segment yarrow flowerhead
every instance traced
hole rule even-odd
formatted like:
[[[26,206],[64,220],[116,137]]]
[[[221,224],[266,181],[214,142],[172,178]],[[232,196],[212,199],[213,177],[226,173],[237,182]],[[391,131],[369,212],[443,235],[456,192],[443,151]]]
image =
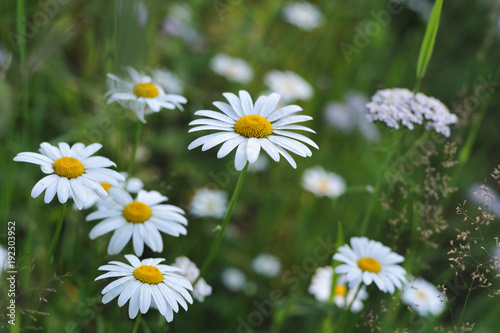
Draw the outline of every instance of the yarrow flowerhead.
[[[31,194],[33,198],[38,197],[45,189],[45,194],[44,199],[45,203],[50,203],[56,194],[60,203],[65,203],[69,198],[73,198],[78,209],[82,210],[84,203],[88,200],[87,192],[89,189],[94,191],[103,199],[109,196],[100,183],[107,183],[116,186],[119,181],[125,181],[124,177],[116,171],[107,169],[107,167],[116,166],[114,162],[106,158],[98,156],[91,156],[101,148],[101,144],[96,143],[86,146],[81,143],[77,143],[70,147],[66,142],[59,143],[57,148],[48,143],[42,142],[39,150],[41,154],[29,152],[23,152],[16,155],[13,160],[20,162],[26,162],[40,165],[42,172],[49,175],[37,182],[33,188]]]
[[[402,297],[403,302],[408,305],[414,310],[424,317],[431,315],[436,316],[442,313],[446,307],[445,296],[436,287],[436,286],[421,278],[414,279],[413,277],[405,286]]]
[[[373,281],[379,289],[384,292],[394,293],[395,287],[401,289],[405,280],[406,270],[397,264],[404,261],[404,257],[391,251],[391,249],[376,241],[367,239],[366,237],[353,237],[350,241],[351,246],[346,244],[338,248],[338,252],[332,258],[343,263],[335,268],[335,273],[340,274],[346,274],[346,278],[350,288],[362,283],[369,286]]]
[[[159,204],[167,200],[167,197],[163,196],[158,192],[140,190],[135,200],[131,195],[123,189],[115,187],[108,190],[111,200],[99,206],[97,211],[93,212],[86,217],[86,221],[105,219],[96,225],[90,232],[90,238],[94,239],[111,231],[114,231],[109,244],[108,249],[108,254],[118,254],[132,238],[135,253],[140,257],[143,253],[145,243],[150,249],[156,252],[163,252],[163,242],[160,232],[162,232],[176,237],[187,234],[187,219],[183,216],[184,211],[176,206],[164,204]]]
[[[265,75],[265,82],[271,91],[280,94],[284,102],[287,103],[297,100],[307,100],[311,98],[313,94],[313,90],[310,84],[297,74],[291,71],[287,71],[283,72],[274,70]]]
[[[167,94],[159,83],[153,80],[151,77],[138,72],[131,67],[125,67],[131,78],[130,80],[124,80],[112,74],[108,74],[108,78],[111,79],[111,88],[104,96],[108,96],[107,105],[117,101],[124,107],[128,108],[135,113],[142,123],[146,123],[144,116],[154,112],[159,112],[162,108],[171,109],[179,108],[181,110],[183,109],[181,105],[187,102],[186,98],[182,96],[173,94]]]
[[[255,272],[266,277],[275,277],[280,273],[281,269],[281,264],[280,260],[276,257],[270,254],[266,253],[260,253],[252,262],[252,267]]]
[[[363,300],[367,299],[368,295],[365,286],[361,286],[361,288],[358,292],[358,286],[348,289],[346,283],[346,279],[344,275],[338,276],[334,292],[334,297],[333,299],[335,303],[339,308],[346,309],[350,306],[352,312],[360,312],[363,308]],[[330,265],[325,267],[318,267],[315,272],[312,278],[311,284],[307,290],[320,302],[327,302],[330,297],[333,274],[333,269]]]
[[[310,139],[303,135],[289,131],[292,130],[302,130],[316,133],[307,127],[295,124],[313,119],[312,117],[303,115],[293,115],[303,109],[296,105],[291,105],[275,110],[280,98],[278,94],[274,93],[268,96],[260,96],[254,104],[247,91],[239,91],[239,97],[231,93],[223,93],[230,103],[216,102],[212,103],[224,113],[207,110],[198,111],[194,114],[207,117],[190,122],[190,125],[197,125],[197,127],[191,128],[189,132],[205,130],[214,130],[218,132],[206,135],[194,140],[187,149],[193,149],[199,146],[205,151],[219,144],[223,143],[217,155],[218,158],[223,158],[236,148],[235,161],[235,168],[239,171],[243,169],[247,163],[254,163],[259,156],[261,148],[277,163],[282,155],[295,169],[297,165],[286,149],[302,157],[311,156],[312,152],[302,141],[318,149],[317,145]]]
[[[210,65],[212,70],[216,73],[227,78],[228,80],[241,83],[247,83],[251,81],[253,77],[253,71],[251,67],[243,59],[237,58],[233,58],[225,54],[217,54],[212,60]]]
[[[316,28],[322,24],[323,20],[323,16],[321,12],[316,6],[310,3],[306,2],[292,2],[287,5],[283,10],[286,21],[304,30],[312,30]]]
[[[455,124],[458,120],[457,116],[449,112],[448,108],[441,102],[435,98],[427,96],[422,93],[415,94],[410,90],[403,88],[388,89],[380,90],[373,96],[371,101],[366,105],[370,112],[367,116],[368,121],[381,121],[387,124],[387,126],[398,129],[401,124],[412,130],[414,129],[414,124],[423,124],[425,120],[426,129],[431,129],[448,137],[450,136],[450,129],[448,125]]]
[[[193,284],[199,276],[200,272],[195,263],[191,261],[186,256],[182,256],[175,259],[175,263],[171,266],[177,267],[181,270],[179,274],[185,277]],[[206,283],[206,282],[203,278],[199,278],[194,286],[193,293],[194,298],[200,302],[204,302],[205,297],[212,295],[212,287]]]
[[[177,313],[180,305],[187,311],[187,302],[193,304],[192,298],[188,291],[194,290],[188,279],[178,274],[180,270],[179,268],[161,264],[165,259],[160,258],[139,260],[135,255],[124,255],[130,265],[116,261],[111,262],[98,268],[100,271],[107,271],[107,273],[101,275],[95,279],[96,281],[101,279],[119,277],[118,279],[114,281],[104,288],[102,292],[103,296],[102,302],[106,304],[119,296],[118,301],[118,306],[123,307],[129,300],[129,305],[128,314],[131,319],[135,318],[139,311],[143,314],[147,313],[150,307],[158,309],[168,322],[173,321],[173,312]]]
[[[332,172],[327,172],[321,166],[317,166],[306,170],[305,171],[302,178],[302,185],[305,190],[311,192],[317,196],[323,196],[333,198],[335,198],[341,195],[345,192],[346,186],[344,179],[340,176]]]

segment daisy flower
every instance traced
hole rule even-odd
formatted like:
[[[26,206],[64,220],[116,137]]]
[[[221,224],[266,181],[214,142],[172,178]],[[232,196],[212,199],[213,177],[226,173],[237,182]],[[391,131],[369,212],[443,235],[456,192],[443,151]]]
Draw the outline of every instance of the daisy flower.
[[[253,163],[258,159],[261,148],[277,163],[281,155],[296,169],[296,163],[286,149],[302,157],[311,156],[312,152],[302,141],[318,149],[317,145],[310,139],[303,135],[292,132],[289,130],[302,130],[316,133],[307,127],[295,124],[313,119],[308,115],[293,115],[303,109],[298,106],[291,105],[275,110],[280,98],[279,94],[274,93],[268,96],[260,96],[254,104],[248,92],[243,90],[239,92],[239,97],[231,93],[223,94],[230,103],[214,102],[215,106],[220,109],[223,113],[207,110],[198,111],[194,114],[207,117],[192,121],[189,125],[199,125],[189,130],[191,132],[205,130],[214,130],[218,133],[206,135],[194,140],[187,149],[193,149],[199,146],[205,151],[219,144],[223,143],[218,153],[217,158],[223,158],[236,148],[235,161],[236,170],[241,171],[247,163]]]
[[[119,181],[123,181],[126,179],[116,171],[107,169],[108,167],[117,165],[107,158],[98,156],[90,156],[102,148],[101,144],[95,143],[86,147],[83,143],[77,143],[70,147],[66,142],[59,143],[57,147],[53,146],[46,142],[42,142],[39,150],[41,154],[29,152],[23,152],[14,157],[14,161],[31,163],[40,165],[43,173],[49,174],[36,183],[32,190],[31,195],[34,198],[38,197],[45,189],[44,203],[50,203],[56,194],[60,203],[65,203],[69,198],[73,198],[78,209],[82,209],[84,204],[87,200],[87,190],[91,189],[102,199],[106,198],[108,194],[99,183],[104,182],[117,186]]]
[[[210,66],[213,71],[218,74],[227,78],[228,80],[241,83],[247,83],[251,81],[253,77],[253,71],[251,67],[243,59],[237,58],[233,58],[225,54],[217,54],[212,60]]]
[[[167,200],[167,197],[163,196],[158,191],[149,191],[140,190],[135,201],[129,193],[119,187],[109,188],[109,194],[112,200],[106,202],[106,204],[99,206],[97,211],[93,212],[86,217],[86,221],[105,219],[96,225],[90,232],[90,238],[94,239],[109,232],[114,231],[108,247],[108,254],[118,254],[132,238],[134,250],[137,256],[142,256],[145,244],[155,252],[163,252],[163,242],[160,232],[162,232],[176,237],[187,234],[187,220],[183,215],[185,211],[173,205],[159,204]]]
[[[150,77],[138,72],[131,67],[125,67],[132,80],[123,80],[112,74],[108,74],[108,78],[111,79],[112,86],[105,96],[108,96],[107,105],[117,101],[124,107],[128,108],[135,113],[142,123],[146,123],[144,116],[154,112],[159,112],[162,108],[169,109],[174,109],[176,107],[183,111],[181,104],[187,103],[186,98],[182,96],[173,94],[167,94],[161,86]]]
[[[228,202],[228,197],[226,192],[222,191],[213,190],[208,188],[203,188],[197,190],[191,202],[190,209],[191,213],[195,216],[202,217],[212,217],[217,219],[221,219],[225,214],[227,210]]]
[[[349,284],[349,289],[362,283],[369,286],[373,281],[381,291],[386,292],[394,293],[396,287],[400,289],[402,288],[406,273],[405,269],[396,264],[400,263],[404,261],[404,257],[391,251],[391,249],[376,241],[370,240],[365,237],[353,237],[350,241],[351,246],[345,244],[339,248],[333,259],[344,263],[336,267],[335,272],[338,274],[346,274],[346,279]]]
[[[272,91],[280,94],[284,102],[292,102],[296,100],[307,100],[311,98],[313,94],[313,90],[310,84],[297,74],[291,71],[282,72],[274,70],[265,75],[265,83],[270,89]]]
[[[268,277],[274,277],[278,275],[281,270],[281,265],[280,260],[276,257],[267,253],[262,253],[257,256],[252,262],[252,267],[255,272],[261,275]]]
[[[431,129],[448,137],[450,136],[450,129],[448,125],[457,123],[458,119],[456,115],[449,112],[448,108],[441,102],[435,98],[427,96],[422,93],[415,94],[410,90],[403,88],[388,89],[380,90],[372,97],[371,102],[366,105],[370,112],[367,116],[368,120],[373,122],[378,121],[382,121],[388,126],[399,130],[401,124],[411,130],[414,130],[414,124],[421,124],[425,121],[426,129]]]
[[[332,198],[336,198],[345,192],[346,186],[344,179],[340,176],[332,172],[327,172],[321,166],[317,166],[306,170],[305,171],[302,178],[302,185],[305,190],[311,192],[317,196],[323,196]]]
[[[302,29],[307,31],[312,30],[316,28],[322,24],[323,20],[323,16],[316,6],[310,3],[306,2],[294,2],[287,5],[283,10],[285,19],[290,23]]]
[[[346,283],[346,279],[344,275],[338,276],[334,292],[334,297],[333,299],[335,303],[339,308],[346,309],[351,306],[351,312],[360,312],[363,308],[363,302],[368,296],[365,286],[362,286],[358,293],[357,286],[348,290]],[[328,301],[330,297],[333,274],[333,268],[329,265],[324,267],[318,267],[315,272],[308,290],[317,300],[324,303]]]
[[[227,268],[223,270],[222,275],[222,282],[226,288],[234,292],[242,291],[246,284],[247,280],[245,275],[240,269],[234,268]]]
[[[416,279],[411,279],[406,285],[403,292],[402,297],[403,302],[408,305],[414,310],[424,317],[431,315],[436,316],[442,313],[446,306],[444,301],[445,297],[436,287],[436,286],[427,281],[422,278],[418,278]]]
[[[171,266],[177,267],[181,270],[179,274],[187,278],[192,285],[196,281],[201,271],[197,268],[196,264],[191,261],[186,256],[182,256],[175,259],[175,263]],[[204,301],[205,297],[210,296],[212,292],[212,287],[206,283],[206,281],[201,277],[194,286],[193,293],[194,298],[200,302]]]
[[[166,259],[159,258],[139,260],[135,255],[125,255],[125,257],[131,265],[116,261],[112,261],[107,265],[99,266],[98,270],[108,272],[99,276],[95,280],[118,277],[119,278],[105,287],[102,292],[103,296],[102,303],[107,304],[118,296],[118,306],[123,307],[128,300],[129,302],[128,314],[131,319],[135,318],[139,311],[144,315],[152,307],[158,309],[168,322],[173,321],[173,312],[177,313],[180,305],[187,311],[187,302],[192,304],[193,300],[188,291],[193,289],[191,284],[186,278],[178,275],[179,269],[171,266],[159,264]]]

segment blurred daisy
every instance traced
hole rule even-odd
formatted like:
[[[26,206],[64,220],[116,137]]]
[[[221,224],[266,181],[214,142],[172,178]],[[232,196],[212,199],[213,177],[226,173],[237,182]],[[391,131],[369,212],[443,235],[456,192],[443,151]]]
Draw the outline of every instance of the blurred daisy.
[[[237,292],[243,290],[247,282],[245,274],[240,270],[236,268],[227,268],[223,270],[222,275],[222,282],[226,288],[234,292]]]
[[[123,106],[133,111],[142,122],[146,123],[144,116],[154,112],[159,112],[162,108],[169,109],[174,109],[176,107],[183,111],[181,104],[187,103],[186,98],[182,96],[173,94],[166,94],[163,88],[150,77],[138,72],[131,67],[125,67],[132,80],[123,80],[112,74],[107,75],[111,80],[112,86],[105,96],[108,96],[107,105],[117,101]]]
[[[203,136],[195,140],[189,145],[188,149],[193,149],[199,146],[205,151],[219,144],[223,143],[218,153],[217,158],[223,158],[237,147],[235,157],[235,169],[241,171],[247,163],[254,163],[259,156],[261,148],[277,163],[280,159],[280,154],[296,169],[296,163],[286,149],[302,157],[311,156],[312,152],[302,141],[318,149],[317,145],[310,139],[303,135],[292,132],[289,130],[302,130],[316,133],[307,127],[295,124],[313,119],[308,115],[293,115],[302,110],[298,105],[291,105],[275,110],[280,98],[279,94],[274,93],[268,96],[260,96],[254,104],[248,92],[240,90],[239,97],[231,93],[223,93],[230,103],[214,102],[215,106],[220,109],[223,113],[207,110],[198,111],[194,114],[207,117],[190,122],[198,127],[191,128],[189,132],[204,130],[216,130],[216,133]]]
[[[196,191],[193,198],[191,202],[190,209],[191,213],[195,216],[202,217],[210,217],[220,219],[224,216],[227,210],[228,200],[227,193],[223,191],[218,191],[207,188],[203,188]]]
[[[265,83],[270,89],[272,91],[280,94],[284,102],[288,103],[297,100],[307,100],[311,98],[313,94],[313,90],[310,84],[297,74],[291,71],[282,72],[280,71],[272,71],[265,75]]]
[[[247,83],[251,81],[253,77],[253,72],[251,67],[243,59],[237,58],[233,58],[225,54],[217,54],[212,60],[210,65],[212,70],[216,73],[227,78],[228,80],[241,83]]]
[[[132,177],[127,179],[128,175],[127,172],[120,172],[120,174],[127,180],[123,181],[119,181],[117,187],[121,188],[125,190],[130,193],[137,193],[143,188],[144,184],[140,179]],[[83,208],[86,209],[90,208],[99,203],[103,201],[95,192],[89,189],[87,193],[87,201],[84,203]],[[101,186],[107,191],[113,186],[108,183],[101,183]],[[105,200],[110,200],[108,196]]]
[[[2,271],[7,271],[9,267],[8,256],[8,252],[4,247],[0,245],[0,276]]]
[[[120,277],[108,285],[102,291],[103,297],[102,302],[106,304],[114,299],[118,296],[118,306],[123,307],[128,300],[129,302],[128,314],[131,319],[135,318],[139,311],[144,315],[152,307],[158,309],[168,322],[173,321],[173,312],[177,313],[180,305],[187,311],[187,302],[192,304],[193,300],[188,291],[193,289],[189,281],[185,277],[178,275],[179,269],[171,266],[159,264],[166,259],[159,258],[155,259],[145,259],[140,261],[135,255],[125,255],[125,257],[131,265],[116,261],[112,261],[107,265],[100,266],[97,270],[106,271],[108,272],[94,279],[97,280],[113,277]]]
[[[183,91],[183,82],[173,73],[165,69],[156,69],[152,71],[152,80],[156,82],[167,92],[173,94],[181,94]]]
[[[448,108],[441,102],[433,97],[429,97],[421,93],[414,94],[412,91],[404,88],[389,89],[379,90],[372,98],[371,102],[366,105],[370,112],[367,116],[368,121],[383,121],[387,126],[398,129],[401,124],[413,131],[415,124],[421,124],[425,121],[426,129],[431,129],[448,137],[450,136],[450,129],[448,125],[455,124],[458,120],[457,116],[449,112]]]
[[[103,199],[109,195],[99,183],[105,182],[117,186],[119,181],[125,181],[124,177],[114,170],[106,169],[108,167],[117,165],[107,158],[98,156],[90,156],[102,148],[101,144],[95,143],[86,147],[83,143],[77,143],[70,147],[66,142],[59,143],[57,147],[53,146],[46,142],[42,142],[39,150],[41,154],[29,152],[23,152],[16,155],[13,160],[20,162],[26,162],[40,165],[42,172],[49,175],[37,182],[33,188],[31,194],[33,198],[38,197],[45,189],[44,203],[50,203],[56,194],[60,203],[65,203],[69,198],[73,198],[78,209],[82,209],[84,204],[87,200],[87,190],[90,189]]]
[[[334,292],[334,303],[340,308],[347,309],[352,302],[351,311],[354,312],[360,312],[363,308],[363,300],[367,299],[368,295],[364,286],[362,286],[358,293],[356,286],[348,290],[345,277],[344,275],[338,276]],[[317,300],[324,303],[328,301],[330,297],[331,287],[333,275],[333,268],[329,265],[324,267],[318,267],[315,272],[308,290]]]
[[[345,192],[346,184],[342,177],[332,172],[327,172],[321,166],[317,166],[306,170],[305,171],[302,178],[302,185],[305,190],[311,192],[317,196],[323,196],[333,198],[335,198],[341,195]]]
[[[445,297],[434,285],[421,278],[409,280],[405,287],[402,296],[403,302],[408,305],[422,316],[426,317],[429,315],[437,316],[443,312],[446,306],[444,301]]]
[[[316,28],[322,24],[323,20],[323,16],[316,6],[310,3],[306,2],[292,2],[286,6],[283,10],[285,19],[290,23],[302,29],[307,31],[312,30]]]
[[[275,277],[280,273],[281,269],[281,265],[280,260],[276,257],[267,253],[262,253],[257,256],[252,262],[252,267],[255,272],[261,275],[268,277]]]
[[[404,257],[391,251],[391,249],[376,241],[370,240],[365,237],[353,237],[350,241],[351,246],[345,244],[339,248],[333,259],[344,263],[336,267],[335,272],[338,274],[346,274],[346,279],[349,284],[349,288],[353,288],[363,282],[367,286],[374,282],[381,291],[386,292],[394,293],[396,287],[402,289],[406,273],[405,269],[396,264],[400,263],[404,261]]]
[[[199,276],[200,272],[195,263],[191,261],[186,256],[183,256],[176,258],[175,263],[171,266],[177,267],[181,270],[179,274],[185,277],[193,284]],[[194,298],[200,302],[204,301],[205,297],[210,296],[212,292],[212,287],[206,283],[206,281],[201,277],[194,286],[193,293]]]
[[[248,172],[252,172],[255,173],[263,171],[267,169],[269,165],[269,160],[263,155],[259,155],[259,156],[255,162],[248,165]]]
[[[137,256],[142,256],[145,244],[155,252],[163,252],[163,242],[160,232],[162,232],[176,237],[187,234],[187,219],[183,216],[184,211],[176,206],[163,204],[159,203],[166,201],[168,197],[162,196],[158,191],[149,191],[140,190],[135,200],[131,196],[127,191],[117,187],[109,189],[109,194],[112,200],[103,205],[99,206],[97,211],[93,212],[86,217],[86,221],[105,219],[96,225],[90,232],[90,238],[94,239],[109,232],[114,231],[108,247],[108,254],[118,254],[132,238],[134,250]]]

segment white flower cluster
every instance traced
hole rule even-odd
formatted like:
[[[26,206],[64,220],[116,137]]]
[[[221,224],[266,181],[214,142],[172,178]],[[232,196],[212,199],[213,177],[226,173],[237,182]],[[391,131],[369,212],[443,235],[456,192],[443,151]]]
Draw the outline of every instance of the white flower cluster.
[[[400,123],[411,130],[414,128],[414,124],[422,124],[425,120],[426,129],[430,128],[448,137],[450,136],[450,129],[448,125],[456,123],[458,119],[455,114],[450,113],[447,107],[441,102],[435,98],[427,96],[421,93],[414,94],[412,91],[404,88],[389,89],[379,90],[372,98],[371,102],[366,105],[370,112],[366,119],[372,121],[380,121],[384,122],[390,127],[399,129]]]
[[[194,262],[190,261],[190,259],[184,256],[182,256],[175,259],[175,263],[171,265],[180,269],[182,271],[178,273],[188,279],[191,284],[195,282],[199,275],[200,271]],[[212,295],[212,287],[206,283],[206,281],[201,277],[193,287],[193,294],[194,298],[200,302],[204,301],[205,297]]]

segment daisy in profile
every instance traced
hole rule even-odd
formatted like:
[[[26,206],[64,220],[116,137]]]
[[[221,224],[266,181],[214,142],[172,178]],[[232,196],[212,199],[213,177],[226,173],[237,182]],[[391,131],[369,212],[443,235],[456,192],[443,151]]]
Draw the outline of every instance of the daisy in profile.
[[[247,282],[246,276],[240,269],[236,268],[227,268],[223,270],[221,277],[222,277],[222,282],[226,288],[234,292],[237,292],[243,290]]]
[[[323,20],[323,16],[321,12],[316,6],[310,3],[306,2],[292,2],[287,5],[283,10],[285,19],[290,23],[302,29],[307,31],[312,30],[316,28],[322,24]]]
[[[231,81],[242,83],[247,83],[251,81],[253,77],[253,71],[247,62],[242,59],[238,58],[233,58],[225,54],[217,54],[212,60],[210,65],[212,70],[216,73],[226,78]]]
[[[269,278],[277,276],[281,270],[281,265],[280,260],[276,257],[267,253],[260,253],[252,262],[252,267],[255,272],[259,274]]]
[[[226,192],[222,191],[214,190],[207,188],[203,188],[196,190],[190,205],[190,210],[193,215],[199,217],[210,217],[220,219],[224,216],[227,210],[228,201],[228,197]]]
[[[327,172],[321,166],[317,166],[306,170],[305,171],[302,178],[302,185],[304,189],[310,192],[319,197],[323,196],[333,198],[335,198],[341,195],[345,192],[346,186],[344,179],[340,176],[332,172]]]
[[[384,292],[394,293],[395,288],[401,289],[405,280],[406,270],[397,264],[404,261],[404,257],[391,251],[391,249],[376,241],[370,240],[365,237],[353,237],[350,241],[351,246],[344,244],[332,258],[343,263],[335,268],[335,273],[340,274],[346,274],[346,279],[349,284],[349,289],[362,283],[367,286],[374,282],[379,289]]]
[[[297,164],[287,150],[303,157],[311,156],[312,152],[302,141],[317,149],[319,148],[312,140],[305,136],[291,131],[292,130],[302,130],[316,133],[307,127],[295,124],[313,119],[305,115],[294,115],[303,109],[296,105],[291,105],[275,110],[280,98],[279,94],[274,93],[268,96],[260,96],[254,104],[247,91],[239,91],[239,97],[231,93],[223,94],[230,103],[214,102],[215,106],[220,109],[222,113],[209,110],[198,111],[194,114],[206,117],[192,121],[189,125],[198,125],[188,130],[191,132],[205,130],[213,130],[217,132],[203,136],[195,140],[189,145],[188,150],[201,146],[204,151],[223,143],[217,155],[218,158],[223,158],[236,148],[235,165],[236,170],[241,171],[247,163],[253,163],[258,159],[261,148],[277,163],[282,155],[295,169]]]
[[[116,186],[121,181],[125,181],[125,177],[113,170],[107,169],[107,167],[116,166],[114,162],[104,157],[96,156],[90,156],[102,148],[101,144],[96,143],[86,146],[81,143],[76,143],[71,147],[66,143],[62,142],[58,144],[58,147],[53,146],[46,142],[40,144],[40,153],[23,152],[16,155],[13,160],[19,162],[26,162],[40,165],[42,173],[49,174],[36,183],[31,192],[31,197],[36,198],[45,190],[44,203],[50,203],[56,194],[60,203],[66,203],[69,198],[73,198],[78,209],[81,210],[88,197],[87,193],[89,189],[93,191],[102,199],[106,198],[108,194],[100,184],[104,182]]]
[[[436,316],[440,315],[444,310],[446,306],[445,301],[445,296],[434,285],[422,278],[411,278],[405,286],[402,297],[403,302],[408,305],[419,314],[424,317],[431,315]]]
[[[338,276],[334,292],[334,297],[333,299],[335,303],[339,308],[346,309],[350,307],[352,312],[360,312],[363,308],[363,301],[367,299],[368,295],[364,286],[358,291],[357,285],[349,290],[346,284],[346,279],[344,275]],[[329,265],[324,267],[318,267],[315,272],[312,278],[311,284],[308,289],[309,293],[313,295],[317,300],[324,303],[328,301],[330,297],[333,274],[333,268]]]
[[[388,89],[380,90],[372,97],[371,102],[366,105],[370,112],[367,116],[368,120],[373,122],[378,121],[384,122],[388,126],[397,129],[402,125],[413,131],[415,123],[420,125],[425,122],[426,129],[431,129],[447,137],[451,136],[449,125],[457,123],[458,119],[456,115],[451,113],[445,105],[436,98],[427,96],[422,93],[415,94],[410,90],[403,88]]]
[[[119,187],[109,188],[109,194],[112,200],[108,201],[104,204],[99,206],[97,211],[93,212],[86,217],[87,222],[100,219],[105,219],[96,225],[90,232],[90,238],[94,239],[109,232],[114,231],[108,247],[108,254],[119,254],[132,237],[134,250],[137,256],[142,256],[145,244],[155,252],[163,252],[163,242],[160,232],[162,232],[176,237],[187,234],[187,219],[183,216],[184,211],[176,206],[164,204],[159,204],[167,200],[167,197],[163,196],[158,191],[149,191],[140,190],[135,201],[129,193]]]
[[[111,81],[112,86],[105,96],[108,96],[107,105],[117,101],[123,106],[129,109],[135,113],[142,123],[146,123],[144,116],[154,112],[159,112],[162,108],[169,109],[174,109],[176,107],[183,111],[181,104],[187,103],[186,97],[174,94],[167,94],[161,86],[150,77],[138,72],[131,67],[125,67],[131,78],[128,80],[124,80],[112,74],[108,74],[108,77]]]
[[[265,82],[271,91],[280,94],[284,102],[289,103],[298,100],[307,100],[311,98],[313,94],[313,90],[311,85],[297,74],[291,71],[282,72],[274,70],[265,75]]]
[[[212,295],[212,287],[206,283],[206,282],[203,278],[199,278],[200,271],[194,262],[190,261],[188,257],[182,256],[175,259],[175,263],[171,266],[177,267],[181,270],[179,274],[187,278],[192,285],[198,278],[198,281],[196,283],[193,288],[193,294],[194,298],[200,302],[204,301],[205,297]]]
[[[113,261],[106,265],[99,267],[98,270],[107,272],[94,279],[97,280],[108,278],[118,278],[108,285],[102,290],[103,297],[102,302],[106,304],[118,297],[118,304],[121,308],[129,301],[128,315],[131,319],[135,318],[139,311],[143,314],[147,313],[150,308],[157,308],[169,323],[173,320],[173,312],[177,313],[179,309],[179,305],[187,310],[187,303],[192,304],[193,300],[189,293],[193,288],[189,281],[184,277],[178,274],[179,270],[178,268],[166,265],[160,263],[166,259],[159,258],[139,260],[135,255],[124,255],[130,265],[117,261]]]

